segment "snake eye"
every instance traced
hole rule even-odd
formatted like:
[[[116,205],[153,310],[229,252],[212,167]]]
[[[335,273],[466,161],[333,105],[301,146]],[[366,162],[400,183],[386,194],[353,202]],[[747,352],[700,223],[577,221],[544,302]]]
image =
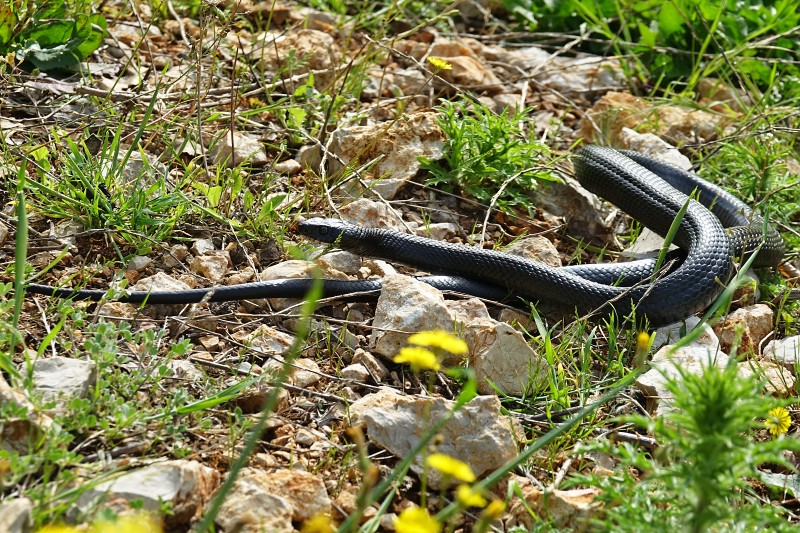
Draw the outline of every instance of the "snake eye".
[[[327,235],[329,232],[329,228],[325,226],[320,226],[318,229],[319,234],[322,235]]]

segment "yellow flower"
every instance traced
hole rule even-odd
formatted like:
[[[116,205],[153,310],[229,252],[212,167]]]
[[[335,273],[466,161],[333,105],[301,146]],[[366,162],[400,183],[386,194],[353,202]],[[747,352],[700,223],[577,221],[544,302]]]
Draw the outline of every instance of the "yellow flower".
[[[452,70],[452,65],[444,59],[436,57],[427,57],[427,61],[434,67],[438,70]]]
[[[425,331],[413,334],[408,339],[408,343],[414,345],[440,349],[451,353],[455,355],[462,355],[468,353],[468,346],[464,341],[443,330],[439,330]]]
[[[162,533],[163,530],[159,521],[154,517],[148,514],[136,514],[121,517],[113,521],[104,520],[96,522],[89,530],[89,533]]]
[[[301,530],[301,533],[335,533],[335,527],[331,517],[323,514],[318,514],[303,522]]]
[[[396,533],[440,533],[442,526],[429,514],[427,510],[417,507],[410,507],[403,510],[399,516],[393,521]]]
[[[490,520],[496,520],[500,518],[505,510],[505,502],[498,500],[493,500],[484,510],[482,514],[485,517]]]
[[[768,417],[765,421],[765,425],[772,435],[778,435],[786,433],[789,429],[791,424],[791,420],[789,412],[783,407],[777,407],[772,409],[768,413]]]
[[[426,462],[428,466],[437,470],[446,476],[454,478],[467,483],[473,483],[476,478],[469,465],[459,460],[442,453],[434,453],[429,455]]]
[[[465,484],[457,486],[456,493],[456,499],[465,507],[483,507],[487,505],[487,500],[482,496],[480,492]]]
[[[398,355],[393,358],[394,363],[406,363],[410,365],[413,371],[426,370],[431,370],[438,371],[441,367],[434,353],[424,348],[418,347],[405,347],[400,350]]]
[[[88,533],[163,533],[160,521],[151,515],[144,513],[131,515],[123,516],[114,521],[108,520],[101,520],[95,523],[88,529]],[[50,525],[38,530],[38,533],[87,533],[87,530],[61,525]]]

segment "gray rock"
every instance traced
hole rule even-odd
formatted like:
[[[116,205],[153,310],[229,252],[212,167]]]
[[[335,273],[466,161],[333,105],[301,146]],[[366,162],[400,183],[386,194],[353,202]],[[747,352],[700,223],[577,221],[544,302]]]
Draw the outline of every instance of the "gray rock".
[[[33,380],[35,390],[41,393],[47,399],[56,399],[61,398],[66,400],[76,397],[84,398],[96,380],[96,364],[92,361],[68,358],[59,356],[40,358],[33,363]]]
[[[27,498],[17,498],[8,500],[0,504],[0,532],[9,533],[31,533],[33,525],[32,514],[33,503]]]
[[[464,329],[464,338],[470,348],[470,365],[475,371],[478,384],[478,391],[482,394],[495,394],[495,386],[504,393],[515,396],[521,396],[539,387],[546,376],[546,362],[526,341],[520,332],[504,322],[484,318],[471,321]]]
[[[83,492],[70,511],[71,516],[86,512],[99,504],[103,507],[113,506],[119,510],[123,510],[132,502],[141,503],[142,509],[159,513],[165,504],[170,504],[171,514],[165,517],[167,525],[172,528],[187,527],[190,521],[199,517],[205,505],[219,481],[219,472],[196,461],[176,460],[158,463],[124,473],[111,480],[99,483]]]
[[[647,398],[647,409],[656,416],[662,415],[674,408],[672,404],[672,396],[665,385],[670,378],[674,379],[680,376],[679,369],[695,374],[701,374],[704,368],[713,364],[723,369],[728,363],[729,357],[725,353],[711,350],[705,345],[691,344],[671,352],[671,346],[665,346],[658,351],[653,358],[653,367],[636,380],[636,384]]]
[[[263,144],[259,137],[239,132],[234,132],[232,136],[230,132],[226,132],[217,138],[216,143],[210,148],[209,155],[212,161],[216,165],[231,168],[243,163],[253,166],[264,166],[268,161],[265,149]]]
[[[358,383],[366,383],[370,378],[370,374],[366,367],[359,363],[354,363],[341,369],[340,374],[341,378]]]
[[[217,523],[225,532],[294,532],[292,521],[301,522],[319,514],[331,514],[331,502],[323,481],[316,476],[307,472],[285,469],[269,473],[251,468],[247,468],[242,470],[231,491],[227,496],[217,519]]]
[[[787,337],[783,339],[771,341],[766,346],[763,351],[764,358],[772,361],[783,366],[789,370],[794,371],[800,363],[800,334],[795,336]]]
[[[445,423],[438,435],[437,451],[466,462],[477,477],[497,468],[517,454],[516,440],[524,437],[521,427],[511,418],[500,414],[500,402],[496,396],[478,396],[456,411],[452,418]],[[351,426],[366,426],[370,441],[386,449],[397,457],[405,457],[427,430],[454,409],[454,402],[439,398],[404,396],[391,389],[382,389],[353,403],[350,407]],[[439,488],[442,481],[441,475],[433,469],[428,469],[426,475],[431,488]],[[424,471],[421,456],[414,459],[411,467],[418,475]]]
[[[370,342],[374,353],[390,358],[394,357],[405,344],[409,335],[418,331],[440,329],[451,331],[453,327],[453,317],[440,291],[426,284],[408,276],[398,275],[384,278],[381,293],[376,308],[373,323],[373,331]]]

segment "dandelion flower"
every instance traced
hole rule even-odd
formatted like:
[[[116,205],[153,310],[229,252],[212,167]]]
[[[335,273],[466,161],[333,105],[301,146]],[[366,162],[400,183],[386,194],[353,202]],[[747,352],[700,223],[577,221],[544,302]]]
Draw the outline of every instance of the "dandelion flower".
[[[494,500],[488,504],[488,506],[483,510],[482,516],[490,520],[496,520],[500,518],[505,510],[505,502],[498,500]]]
[[[442,453],[434,453],[429,455],[426,462],[428,466],[437,470],[446,476],[454,478],[466,483],[470,483],[474,482],[476,478],[469,465],[466,463]]]
[[[335,527],[331,517],[323,514],[317,514],[312,517],[304,521],[301,529],[301,533],[335,533]]]
[[[438,371],[441,367],[434,353],[424,348],[418,347],[403,347],[400,351],[392,360],[396,363],[406,363],[410,365],[413,371],[428,370]]]
[[[410,507],[403,510],[393,523],[397,533],[440,533],[442,528],[441,524],[431,517],[427,510],[419,507]]]
[[[456,492],[456,499],[465,507],[484,507],[487,505],[487,501],[479,492],[469,485],[463,484],[457,487]]]
[[[438,70],[452,70],[452,64],[441,58],[435,57],[428,57],[427,60],[430,64]]]
[[[408,343],[414,345],[443,350],[456,355],[462,355],[468,353],[468,346],[464,341],[449,333],[440,329],[439,330],[425,331],[413,334],[408,339]]]
[[[780,435],[785,433],[789,430],[791,423],[791,419],[788,411],[783,407],[777,407],[772,409],[768,412],[768,416],[764,424],[772,435]]]

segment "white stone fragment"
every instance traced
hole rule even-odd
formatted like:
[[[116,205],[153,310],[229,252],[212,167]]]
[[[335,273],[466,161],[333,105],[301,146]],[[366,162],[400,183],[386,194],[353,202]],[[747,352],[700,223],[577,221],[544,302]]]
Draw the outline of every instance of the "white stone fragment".
[[[363,126],[342,127],[333,132],[330,149],[338,157],[330,161],[332,173],[343,167],[340,162],[353,164],[356,157],[360,165],[376,160],[375,164],[370,170],[375,179],[368,183],[371,189],[386,199],[392,199],[406,181],[415,175],[420,169],[419,157],[426,157],[433,160],[441,159],[444,136],[436,121],[438,115],[434,112],[428,111],[403,115],[388,127],[385,123]]]
[[[143,270],[153,262],[149,257],[145,256],[133,256],[129,261],[127,267],[128,270],[141,271]]]
[[[178,360],[169,361],[166,366],[172,371],[174,377],[180,379],[192,382],[201,381],[206,375],[189,360],[180,359]]]
[[[299,358],[292,363],[294,367],[289,377],[292,384],[298,387],[304,388],[315,384],[319,382],[321,378],[321,370],[317,362],[312,359],[306,358]]]
[[[191,288],[189,285],[166,274],[160,271],[152,276],[147,277],[140,280],[134,285],[133,290],[138,291],[178,291],[187,290]]]
[[[21,498],[10,499],[0,503],[0,532],[9,533],[31,533],[33,526],[32,512],[33,506],[32,501],[25,497]]]
[[[227,496],[217,519],[217,524],[226,532],[243,531],[256,533],[260,531],[279,532],[294,532],[292,521],[301,522],[319,514],[331,514],[331,504],[323,480],[307,472],[285,469],[269,473],[251,468],[247,468],[242,470],[231,491]]]
[[[264,357],[279,355],[285,355],[293,345],[295,340],[294,336],[280,331],[263,324],[250,333],[242,330],[236,332],[232,335],[235,340],[247,346],[251,350],[256,351],[259,356]]]
[[[373,332],[370,342],[374,353],[390,358],[394,357],[405,344],[409,335],[419,331],[441,329],[452,332],[454,320],[440,291],[409,276],[398,275],[383,279],[382,291],[376,307],[373,323]]]
[[[664,346],[653,356],[652,368],[637,379],[636,384],[647,398],[647,409],[657,417],[673,409],[671,393],[666,389],[666,383],[670,378],[675,379],[680,377],[679,369],[692,374],[701,374],[705,368],[713,364],[723,369],[728,363],[729,357],[723,352],[710,350],[707,345],[690,344],[690,345],[672,351],[671,346]]]
[[[483,394],[493,394],[496,387],[504,393],[515,396],[523,396],[526,392],[536,389],[546,377],[546,361],[532,349],[520,332],[506,323],[484,318],[471,321],[464,329],[464,338],[470,348],[470,365],[475,371],[478,384],[478,391]]]
[[[763,354],[764,358],[772,361],[783,366],[789,370],[794,371],[800,363],[800,335],[795,335],[783,339],[770,341],[763,350]]]
[[[347,251],[336,251],[321,256],[316,260],[320,265],[327,269],[333,269],[346,274],[354,275],[358,273],[362,263],[360,256]]]
[[[349,380],[358,383],[366,383],[370,378],[370,374],[366,367],[359,363],[354,363],[341,369],[340,373],[341,379]]]
[[[173,528],[179,525],[188,526],[189,522],[199,517],[212,492],[218,484],[220,475],[217,471],[193,460],[173,460],[154,464],[126,472],[112,479],[87,488],[81,495],[71,510],[73,514],[86,512],[98,504],[119,506],[120,500],[128,503],[137,502],[145,511],[160,512],[165,504],[169,504],[171,513],[167,521]]]
[[[94,384],[96,380],[96,365],[93,361],[69,358],[58,356],[37,359],[33,365],[33,380],[35,390],[40,393],[47,399],[55,399],[62,398],[66,400],[77,397],[82,398],[86,396],[89,390]]]
[[[516,456],[517,450],[516,442],[524,436],[518,423],[512,418],[500,414],[500,402],[496,396],[478,396],[456,411],[452,418],[445,423],[438,434],[437,452],[443,453],[467,463],[478,478]],[[454,402],[440,398],[424,398],[401,395],[392,389],[384,388],[353,403],[350,407],[351,426],[366,426],[370,441],[389,451],[397,457],[405,457],[429,428],[454,409]],[[437,471],[428,469],[426,476],[431,487],[438,488],[443,480]],[[412,468],[418,475],[423,472],[422,458],[417,456],[412,464]]]
[[[531,260],[539,262],[549,266],[558,268],[562,266],[560,255],[554,243],[545,237],[538,235],[529,235],[517,240],[502,251]]]
[[[397,212],[384,202],[375,201],[364,198],[360,198],[344,206],[340,209],[340,213],[343,219],[359,226],[368,228],[389,229],[402,232],[406,231],[401,218]]]
[[[239,132],[238,131],[231,134],[227,132],[218,137],[217,141],[210,149],[209,154],[212,161],[215,165],[222,165],[232,168],[240,164],[245,163],[252,166],[264,166],[268,161],[265,149],[261,139],[257,136]]]
[[[372,354],[360,348],[357,348],[354,353],[352,361],[354,363],[359,363],[369,370],[372,375],[378,380],[382,380],[387,376],[389,372],[386,366],[377,358]]]
[[[757,304],[736,310],[714,325],[714,329],[719,338],[723,351],[732,354],[731,350],[734,346],[738,346],[738,353],[745,353],[750,352],[757,353],[762,342],[773,330],[774,314],[771,308],[765,304]]]
[[[691,161],[676,148],[655,134],[649,133],[639,133],[627,127],[623,127],[620,132],[620,138],[627,148],[650,156],[657,159],[665,161],[685,170],[691,170],[692,166]]]
[[[220,282],[225,276],[231,261],[228,251],[217,251],[213,253],[208,253],[199,256],[195,256],[190,262],[190,270],[201,275],[206,278],[214,282]]]
[[[657,350],[665,345],[677,343],[682,338],[694,329],[700,323],[700,319],[694,316],[690,316],[684,320],[658,328],[655,332],[655,337],[652,344],[652,349]],[[706,323],[702,328],[702,333],[693,341],[693,345],[704,346],[713,353],[720,349],[720,343],[718,338],[712,327]]]

